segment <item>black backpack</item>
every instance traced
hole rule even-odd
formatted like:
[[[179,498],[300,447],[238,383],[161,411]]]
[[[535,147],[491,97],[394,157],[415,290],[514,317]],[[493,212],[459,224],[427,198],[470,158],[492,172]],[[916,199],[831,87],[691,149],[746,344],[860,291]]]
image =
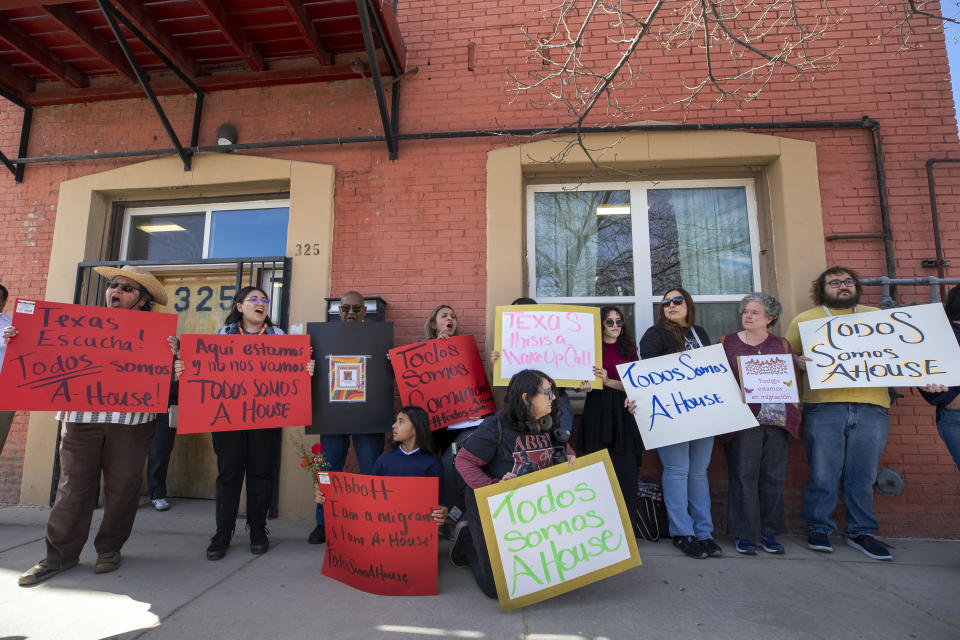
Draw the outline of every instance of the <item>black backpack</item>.
[[[669,537],[669,526],[667,512],[663,499],[661,486],[655,482],[643,479],[638,482],[637,491],[638,498],[637,505],[636,533],[645,540],[653,542]]]

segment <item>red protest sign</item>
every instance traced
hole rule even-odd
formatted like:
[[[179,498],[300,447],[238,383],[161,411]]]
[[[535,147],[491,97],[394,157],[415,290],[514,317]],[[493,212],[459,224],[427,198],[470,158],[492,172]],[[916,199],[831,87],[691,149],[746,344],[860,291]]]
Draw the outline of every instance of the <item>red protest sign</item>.
[[[437,505],[438,479],[433,477],[392,477],[321,471],[318,475],[320,487],[326,499],[325,508],[326,549],[322,570],[323,574],[362,591],[383,595],[437,595],[437,526],[430,514]]]
[[[181,356],[186,368],[180,379],[178,429],[179,433],[192,433],[274,427],[300,426],[311,423],[312,416],[309,374],[305,367],[310,359],[309,336],[263,335],[181,335]]]
[[[12,322],[19,332],[8,344],[0,378],[0,409],[132,412],[166,413],[173,358],[166,338],[176,334],[177,315],[17,299]]]
[[[474,338],[468,335],[420,342],[391,349],[389,353],[400,395],[403,404],[419,406],[428,411],[431,421],[431,429],[436,430],[465,420],[472,416],[480,417],[497,410],[493,397]]]

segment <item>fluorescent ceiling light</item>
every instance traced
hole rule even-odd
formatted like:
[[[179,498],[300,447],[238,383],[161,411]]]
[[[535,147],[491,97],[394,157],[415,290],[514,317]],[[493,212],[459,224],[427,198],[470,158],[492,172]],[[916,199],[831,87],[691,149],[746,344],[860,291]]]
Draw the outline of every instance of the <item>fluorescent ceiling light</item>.
[[[596,211],[597,215],[630,215],[630,205],[598,205]]]
[[[155,224],[153,225],[141,225],[137,228],[143,232],[150,233],[177,231],[186,231],[186,229],[179,225],[175,224]]]

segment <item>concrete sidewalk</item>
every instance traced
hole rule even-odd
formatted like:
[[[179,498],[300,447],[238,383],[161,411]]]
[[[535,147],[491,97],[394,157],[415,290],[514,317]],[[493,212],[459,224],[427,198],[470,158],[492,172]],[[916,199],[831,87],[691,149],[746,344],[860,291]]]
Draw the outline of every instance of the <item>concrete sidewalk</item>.
[[[414,598],[373,596],[320,575],[323,547],[305,543],[313,522],[283,519],[270,522],[272,548],[263,556],[252,556],[245,533],[239,533],[224,560],[208,562],[203,554],[213,527],[212,501],[173,500],[171,510],[160,514],[147,505],[138,515],[134,533],[124,549],[124,564],[114,574],[94,575],[92,540],[86,547],[79,566],[30,589],[17,586],[16,577],[43,556],[43,528],[49,509],[14,506],[0,507],[0,639],[77,640],[108,638],[184,639],[323,638],[371,639],[450,638],[554,640],[594,639],[845,639],[849,638],[934,640],[960,637],[960,541],[886,540],[896,559],[892,562],[873,561],[834,538],[835,553],[823,554],[806,550],[804,537],[785,537],[786,555],[746,557],[736,553],[729,538],[719,537],[725,556],[703,560],[688,559],[667,542],[639,544],[644,566],[521,610],[501,615],[497,602],[482,595],[468,570],[452,567],[445,556],[449,542],[441,541],[438,596]]]

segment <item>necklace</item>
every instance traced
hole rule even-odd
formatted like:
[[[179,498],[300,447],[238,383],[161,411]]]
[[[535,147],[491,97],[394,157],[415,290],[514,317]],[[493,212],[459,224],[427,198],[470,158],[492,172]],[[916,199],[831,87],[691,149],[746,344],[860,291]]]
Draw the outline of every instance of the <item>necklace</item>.
[[[759,343],[755,344],[751,344],[747,339],[747,335],[748,335],[746,331],[741,331],[739,336],[742,342],[747,345],[753,347],[757,349],[757,354],[760,355],[761,353],[761,346],[766,340],[768,336],[764,336],[764,337]]]

